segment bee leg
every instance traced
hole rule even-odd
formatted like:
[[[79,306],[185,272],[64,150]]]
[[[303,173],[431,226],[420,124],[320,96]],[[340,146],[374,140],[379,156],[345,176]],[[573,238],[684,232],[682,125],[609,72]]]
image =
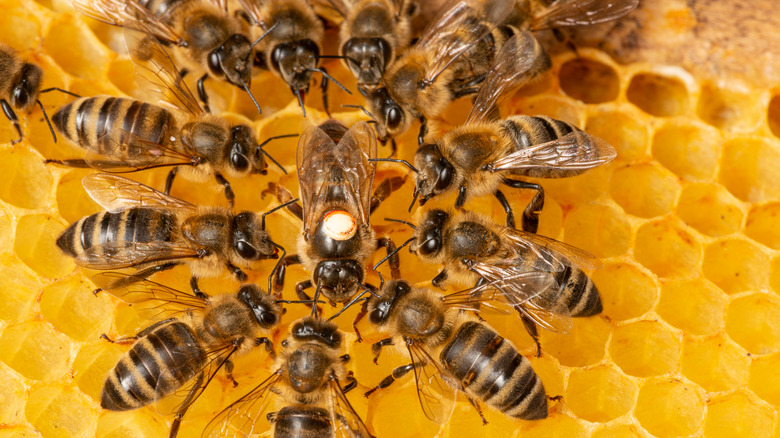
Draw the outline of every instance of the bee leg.
[[[328,89],[329,81],[326,73],[322,75],[321,85],[322,95],[323,106],[324,110],[329,117],[331,117],[331,113],[329,112],[328,97]],[[326,70],[322,67],[320,67],[321,70]]]
[[[512,208],[504,194],[499,190],[498,190],[493,194],[498,200],[501,205],[504,209],[506,214],[506,226],[510,228],[515,228],[515,221],[513,212]]]
[[[311,280],[304,280],[306,281],[299,282],[296,286],[295,290],[299,300],[311,302],[313,304],[305,304],[311,308],[316,305],[312,300],[313,299],[307,295],[305,290],[314,286]],[[314,298],[319,298],[318,296]]]
[[[101,338],[106,340],[112,343],[117,343],[121,344],[133,342],[140,338],[145,336],[150,333],[157,328],[163,325],[167,324],[171,322],[176,321],[176,318],[169,318],[164,320],[156,322],[140,331],[135,336],[129,337],[123,337],[112,340],[105,333],[101,335]]]
[[[391,275],[393,279],[398,279],[401,277],[400,272],[400,260],[396,250],[396,247],[394,243],[391,239],[384,237],[377,239],[377,248],[382,247],[386,249],[389,259],[389,264],[391,271]]]
[[[395,191],[399,189],[404,183],[407,178],[397,176],[384,179],[376,188],[374,191],[370,201],[370,214],[374,212],[381,204],[386,199]]]
[[[208,102],[208,97],[204,85],[205,80],[208,79],[208,74],[204,74],[197,82],[197,89],[199,97],[203,104],[204,109],[206,113],[211,113],[210,108]]]
[[[524,189],[532,189],[538,192],[524,210],[522,224],[522,230],[527,232],[536,233],[538,229],[539,216],[544,205],[544,191],[541,185],[518,180],[504,179],[503,183],[513,188]]]
[[[339,356],[339,360],[343,363],[348,363],[351,359],[351,358],[349,354],[346,354]]]
[[[19,135],[18,139],[11,141],[11,144],[16,144],[22,141],[23,137],[18,118],[11,106],[5,99],[0,100],[0,105],[7,118],[11,121]]]
[[[94,295],[96,295],[105,289],[115,289],[125,287],[137,282],[145,279],[158,272],[161,272],[182,264],[177,262],[171,262],[159,265],[158,265],[138,271],[121,279],[111,283],[104,287],[99,287],[92,291]]]
[[[518,309],[520,316],[525,328],[534,341],[537,348],[536,357],[542,357],[541,346],[539,340],[539,336],[537,328],[536,323]]]
[[[301,263],[301,260],[299,256],[294,254],[295,255],[290,255],[283,258],[275,272],[271,274],[274,275],[274,290],[278,295],[282,292],[284,285],[284,280],[287,266]]]
[[[234,379],[233,374],[234,365],[232,361],[228,359],[227,358],[224,362],[224,367],[226,375],[227,378],[232,382],[233,386],[234,387],[238,386],[238,382]]]
[[[266,417],[269,423],[273,424],[276,422],[278,414],[278,412],[269,412]]]
[[[483,425],[483,426],[488,424],[488,423],[484,416],[481,408],[479,404],[476,400],[471,397],[466,396],[468,397],[467,398],[470,403],[477,411],[482,421]]]
[[[384,389],[388,387],[396,380],[401,378],[411,371],[415,368],[415,364],[414,363],[402,366],[401,366],[394,369],[390,375],[386,377],[375,387],[371,389],[364,394],[367,397],[376,391],[380,389]]]
[[[204,373],[200,373],[195,383],[185,399],[180,406],[183,406],[176,414],[171,424],[171,429],[169,434],[169,438],[173,438],[177,436],[182,419],[189,407],[200,394],[200,389],[205,378]]]
[[[272,358],[276,358],[276,355],[273,343],[269,338],[265,337],[260,337],[255,339],[255,342],[256,346],[265,345],[266,350],[268,353]]]
[[[227,261],[226,265],[227,267],[231,272],[240,282],[244,282],[247,281],[248,277],[246,273],[245,273],[238,267]]]
[[[166,180],[164,188],[164,194],[169,195],[172,187],[173,182],[177,174],[178,170],[178,166],[176,166],[171,169],[166,178]]]
[[[190,279],[190,285],[194,295],[199,298],[205,299],[209,296],[200,290],[198,283],[198,279],[194,276],[193,275]]]
[[[375,364],[378,364],[378,359],[380,355],[382,348],[386,346],[393,345],[392,338],[386,338],[372,344],[372,351],[375,356],[373,360]]]
[[[432,279],[432,285],[441,289],[444,290],[446,289],[442,283],[448,278],[448,275],[445,269],[440,272]]]
[[[346,379],[348,383],[342,388],[342,392],[345,394],[357,387],[357,381],[353,376],[349,375],[346,378]]]
[[[64,160],[54,159],[45,159],[43,164],[56,164],[69,167],[80,168],[89,168],[90,166],[85,160],[79,159],[68,159]]]
[[[455,204],[455,208],[459,208],[458,209],[462,208],[465,203],[467,195],[467,188],[464,184],[459,187],[459,191]]]
[[[420,129],[418,135],[418,145],[422,145],[424,143],[424,139],[427,134],[428,131],[427,120],[424,116],[420,116],[419,118],[420,124]]]
[[[364,302],[360,310],[357,314],[352,324],[354,330],[357,337],[356,342],[362,342],[362,338],[360,334],[359,330],[356,325],[364,318],[367,313],[367,309],[368,301],[364,301]]]
[[[234,206],[235,198],[234,193],[230,184],[224,177],[220,172],[216,172],[215,177],[218,183],[224,187],[224,192],[225,196],[229,203],[231,210]]]

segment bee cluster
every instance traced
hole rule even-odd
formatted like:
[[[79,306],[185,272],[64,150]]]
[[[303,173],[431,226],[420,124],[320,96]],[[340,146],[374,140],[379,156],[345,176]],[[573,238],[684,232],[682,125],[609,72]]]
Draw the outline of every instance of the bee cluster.
[[[522,178],[560,178],[578,175],[616,157],[613,146],[571,124],[544,116],[500,115],[500,103],[550,69],[549,57],[531,32],[592,24],[620,18],[637,6],[637,1],[558,0],[551,5],[505,0],[447,2],[419,33],[411,23],[419,8],[412,1],[369,0],[342,1],[72,0],[74,7],[88,16],[121,28],[145,98],[77,95],[57,88],[41,89],[41,70],[4,46],[0,53],[11,74],[0,103],[22,139],[23,134],[14,111],[28,111],[43,92],[62,91],[75,97],[51,116],[50,130],[85,150],[84,158],[48,159],[50,165],[92,168],[101,171],[83,178],[84,189],[105,211],[85,217],[68,226],[56,243],[83,268],[100,271],[92,278],[101,291],[154,312],[157,321],[133,337],[107,341],[133,344],[107,376],[100,405],[107,410],[123,411],[174,398],[170,436],[176,436],[187,411],[221,373],[233,382],[233,360],[262,345],[274,362],[270,375],[255,386],[242,382],[243,395],[215,416],[203,432],[204,436],[252,435],[269,423],[274,436],[373,436],[345,394],[358,387],[358,378],[347,369],[344,335],[333,321],[353,305],[360,308],[352,325],[359,343],[358,322],[363,318],[387,337],[372,344],[375,363],[384,347],[393,346],[409,360],[364,394],[368,398],[409,373],[414,376],[422,414],[440,425],[450,420],[459,392],[469,400],[485,423],[483,404],[519,420],[546,418],[548,394],[527,359],[479,315],[484,312],[504,313],[522,323],[536,343],[539,357],[538,327],[566,334],[572,327],[571,318],[597,315],[602,309],[598,291],[585,271],[598,267],[597,259],[584,251],[536,233],[544,200],[543,187]],[[304,103],[314,74],[320,74],[323,111],[329,112],[328,83],[349,91],[322,67],[325,23],[340,26],[338,57],[355,78],[367,105],[358,107],[371,119],[348,126],[334,118],[300,132],[258,140],[253,127],[213,114],[208,83],[221,80],[247,92],[260,113],[259,100],[249,92],[254,70],[268,70],[287,84],[306,118]],[[278,138],[298,136],[296,168],[299,187],[297,196],[278,181],[260,189],[279,203],[263,213],[233,211],[235,196],[230,181],[252,174],[287,171],[263,146]],[[412,228],[413,236],[399,246],[372,226],[370,214],[412,178],[415,191],[409,211],[451,191],[457,193],[453,209],[419,208],[415,220],[389,219]],[[231,208],[196,204],[169,195],[180,171],[187,179],[215,178]],[[266,229],[266,216],[284,209],[302,222],[294,255],[274,240],[274,229]],[[398,252],[407,246],[420,260],[443,267],[427,286],[405,282]],[[464,123],[442,134],[428,130],[454,100],[473,97],[473,107]],[[467,210],[469,198],[493,195],[507,214],[505,224]],[[308,306],[311,314],[292,324],[289,337],[276,346],[272,335],[290,306]],[[501,185],[536,192],[522,214],[519,228]],[[180,290],[153,279],[156,274],[182,265],[191,270],[190,290]],[[420,121],[415,157],[396,157],[396,139],[410,129],[414,120]],[[160,191],[123,175],[159,167],[171,169]],[[198,279],[217,277],[229,271],[240,284],[235,293],[202,290]],[[299,263],[311,277],[294,285],[295,299],[284,298],[286,269]],[[410,172],[374,183],[378,165],[403,164]],[[276,259],[273,267],[258,272],[255,262]],[[189,74],[198,77],[195,94],[185,82]],[[370,262],[381,247],[387,255],[372,267]],[[386,281],[377,269],[387,261],[390,276]],[[266,285],[248,281],[258,275],[268,280]],[[379,286],[366,280],[375,272]]]

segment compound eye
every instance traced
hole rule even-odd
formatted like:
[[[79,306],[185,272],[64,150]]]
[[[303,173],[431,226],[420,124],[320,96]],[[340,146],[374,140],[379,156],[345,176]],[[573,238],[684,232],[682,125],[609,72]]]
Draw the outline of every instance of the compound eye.
[[[453,166],[442,158],[441,163],[441,168],[439,172],[439,178],[435,186],[435,190],[439,192],[443,191],[449,187],[452,183],[453,176],[455,172]]]
[[[423,255],[429,255],[437,253],[440,250],[441,244],[439,236],[435,235],[427,238],[419,249],[420,253]]]
[[[249,160],[245,155],[237,153],[233,153],[230,157],[230,163],[232,168],[238,171],[244,171],[248,169],[249,165]]]
[[[277,316],[270,312],[266,312],[262,315],[261,319],[262,324],[266,326],[272,326],[276,324],[277,322]]]
[[[399,108],[395,107],[391,107],[387,112],[387,124],[389,128],[394,129],[399,127],[402,121],[402,114]]]
[[[280,71],[280,62],[287,52],[286,47],[279,45],[272,50],[271,57],[271,63],[274,70]]]
[[[235,245],[235,249],[238,255],[244,259],[253,260],[258,259],[259,255],[258,251],[251,245],[243,240],[238,240]]]

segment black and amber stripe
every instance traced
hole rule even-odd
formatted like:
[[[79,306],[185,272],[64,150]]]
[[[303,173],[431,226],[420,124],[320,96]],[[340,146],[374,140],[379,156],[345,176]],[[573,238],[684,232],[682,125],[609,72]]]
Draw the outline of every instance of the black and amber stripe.
[[[177,221],[175,215],[171,212],[159,209],[143,208],[133,208],[117,213],[101,212],[83,218],[69,226],[60,236],[57,240],[57,244],[68,256],[75,257],[93,246],[114,242],[140,242],[169,241],[173,240]]]
[[[285,407],[276,414],[274,425],[274,438],[326,438],[334,436],[334,431],[331,424],[330,413],[326,410],[319,407],[302,405]]]
[[[138,339],[131,349],[122,356],[115,367],[110,371],[103,388],[100,405],[105,409],[121,411],[139,408],[175,391],[200,372],[205,364],[204,352],[198,343],[190,327],[183,323],[176,321],[155,329],[150,333]]]
[[[468,321],[459,327],[456,333],[440,354],[440,359],[445,368],[459,381],[468,395],[484,402],[509,416],[527,420],[543,419],[547,416],[547,397],[541,381],[532,368],[529,361],[519,354],[513,345],[484,324],[473,321]]]

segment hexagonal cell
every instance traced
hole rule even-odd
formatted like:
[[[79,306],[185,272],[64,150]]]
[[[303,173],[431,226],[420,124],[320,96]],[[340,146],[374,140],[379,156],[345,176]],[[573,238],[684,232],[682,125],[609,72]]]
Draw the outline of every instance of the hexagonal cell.
[[[749,387],[751,391],[769,403],[776,406],[780,404],[780,379],[777,378],[777,373],[780,368],[780,353],[776,353],[770,355],[754,358],[749,370]]]
[[[74,222],[93,213],[103,210],[87,193],[84,189],[82,183],[83,177],[94,172],[87,170],[74,170],[62,176],[58,182],[57,191],[57,201],[58,209],[63,218],[70,223]]]
[[[56,244],[56,240],[66,227],[56,219],[48,215],[26,215],[18,220],[14,249],[19,258],[28,266],[41,275],[51,278],[58,278],[73,270],[75,265],[72,259],[64,255]]]
[[[678,216],[689,226],[704,234],[715,237],[734,233],[738,231],[742,225],[743,213],[739,205],[739,201],[721,186],[717,184],[702,183],[686,185],[681,192],[677,207]]]
[[[645,223],[637,229],[634,251],[635,258],[646,267],[658,275],[664,277],[687,277],[697,271],[701,258],[701,248],[695,236],[689,232],[677,221],[673,219],[665,219],[658,221]]]
[[[13,240],[14,228],[13,218],[9,215],[4,214],[0,214],[0,253],[11,253]]]
[[[41,434],[33,428],[27,425],[23,425],[19,426],[13,426],[0,429],[0,438],[40,438]]]
[[[100,398],[106,377],[108,373],[117,363],[122,354],[129,348],[129,347],[111,343],[102,339],[95,339],[89,344],[85,344],[79,351],[75,358],[72,366],[76,383],[81,391],[98,402],[100,402]]]
[[[147,412],[136,410],[135,411],[119,412],[113,412],[109,411],[104,414],[98,419],[97,424],[96,436],[103,438],[140,438],[169,435],[169,426],[162,420],[156,416],[149,415]]]
[[[697,115],[705,122],[723,131],[751,131],[764,116],[756,104],[756,96],[735,87],[722,88],[712,84],[704,84],[701,89],[701,93],[697,107]]]
[[[622,255],[629,250],[631,236],[631,228],[625,213],[618,207],[608,204],[586,204],[574,208],[567,215],[564,228],[564,238],[565,242],[587,251],[600,258]]]
[[[0,337],[0,359],[16,371],[28,378],[36,380],[48,380],[59,379],[68,372],[68,362],[71,351],[70,341],[66,336],[53,330],[47,323],[29,321],[6,328]]]
[[[640,122],[638,118],[628,110],[622,111],[610,111],[591,115],[588,119],[585,127],[587,132],[600,138],[611,144],[618,152],[617,160],[630,161],[640,159],[646,156],[646,152],[648,140],[648,129],[646,125]]]
[[[26,395],[26,386],[22,377],[4,365],[0,365],[0,423],[5,424],[15,424],[23,421],[23,413]]]
[[[700,278],[693,280],[670,281],[663,284],[661,288],[661,296],[656,311],[666,322],[690,334],[703,335],[715,332],[723,326],[727,299],[722,292],[706,280]]]
[[[651,73],[638,73],[631,78],[625,95],[629,101],[647,113],[657,117],[670,117],[686,113],[689,109],[689,92],[685,84],[677,78]]]
[[[527,99],[521,99],[515,103],[516,107],[510,104],[508,114],[522,114],[534,116],[539,115],[545,115],[555,119],[570,123],[576,126],[581,126],[584,116],[582,109],[574,102],[564,97],[549,95],[542,95],[540,96],[534,96]]]
[[[680,336],[669,330],[659,323],[651,321],[641,321],[624,325],[613,330],[609,348],[610,354],[616,364],[626,373],[632,376],[645,377],[664,374],[673,370],[677,365],[680,355],[681,345]]]
[[[708,412],[703,431],[705,436],[714,438],[727,437],[768,437],[772,432],[774,420],[774,414],[773,409],[761,402],[754,396],[745,392],[740,391],[712,399],[707,403]]]
[[[38,278],[30,274],[26,267],[13,258],[9,257],[3,257],[0,263],[0,288],[3,292],[2,300],[0,300],[0,319],[8,321],[16,321],[28,317],[33,303],[38,296],[42,285]]]
[[[629,425],[611,424],[598,428],[591,434],[590,438],[638,438],[646,436],[639,431],[638,426]]]
[[[678,381],[652,381],[647,383],[640,389],[635,410],[635,416],[643,428],[655,436],[664,438],[690,435],[698,431],[704,419],[705,409],[705,403],[700,394],[700,389],[696,386]]]
[[[528,350],[531,354],[526,357],[529,361],[534,371],[542,381],[546,392],[549,396],[553,397],[557,395],[564,395],[565,384],[564,379],[564,371],[557,361],[550,355],[544,355],[541,357],[535,357],[535,346]],[[555,400],[548,400],[548,408],[552,408],[555,404]]]
[[[40,157],[21,148],[11,148],[0,151],[0,174],[5,175],[4,182],[0,187],[0,199],[11,204],[22,208],[31,209],[39,208],[46,204],[50,196],[53,178]]]
[[[680,185],[677,178],[668,171],[653,163],[640,163],[633,165],[628,165],[615,170],[610,181],[610,193],[613,199],[624,208],[627,213],[637,216],[646,218],[659,216],[671,211],[680,191]]]
[[[572,328],[568,334],[554,333],[543,329],[539,329],[543,354],[549,354],[559,360],[562,365],[577,367],[587,366],[598,362],[604,355],[607,341],[609,337],[610,327],[602,318],[595,317],[587,318],[574,318]]]
[[[29,50],[33,49],[40,43],[41,25],[37,15],[33,14],[30,10],[20,3],[19,4],[9,3],[4,9],[3,13],[0,17],[0,40],[19,51]],[[19,53],[26,58],[24,53]]]
[[[722,137],[716,129],[700,123],[693,122],[671,121],[657,129],[653,137],[652,150],[653,155],[660,163],[680,177],[686,179],[696,181],[712,179],[718,164],[721,150]]]
[[[110,329],[113,315],[114,302],[105,294],[93,295],[91,292],[94,286],[78,279],[72,278],[67,280],[50,285],[45,288],[40,301],[42,311],[45,317],[54,327],[76,340],[82,341],[91,338],[96,338]]]
[[[592,422],[608,422],[629,412],[633,406],[637,389],[635,384],[616,369],[606,366],[601,366],[585,370],[574,370],[569,377],[565,399],[568,407],[580,418]]]
[[[28,421],[45,437],[72,437],[87,434],[94,425],[97,419],[97,415],[91,407],[92,405],[86,397],[73,388],[47,385],[33,389],[29,395],[28,403],[25,408],[25,414]]]
[[[522,432],[522,438],[584,438],[589,435],[584,424],[568,416],[558,413],[552,413],[543,421],[530,423],[528,429]]]
[[[771,98],[768,106],[767,115],[767,119],[770,130],[776,137],[780,137],[780,95],[776,95]]]
[[[620,85],[620,79],[614,68],[596,60],[578,57],[564,63],[559,69],[559,78],[561,89],[568,95],[585,103],[601,103],[615,100],[618,96]]]
[[[603,314],[616,321],[621,321],[641,316],[652,309],[658,295],[658,286],[653,278],[637,267],[626,263],[617,263],[607,265],[595,271],[591,277],[599,291],[604,309]]]
[[[780,294],[780,258],[776,258],[772,260],[770,271],[769,283],[772,288],[776,293]]]
[[[771,203],[752,207],[748,214],[745,226],[745,234],[760,243],[773,249],[780,249],[780,202]]]
[[[734,299],[729,305],[726,318],[726,331],[731,339],[753,354],[767,354],[780,350],[780,305],[777,298],[763,293],[757,293],[752,295]]]
[[[425,415],[421,415],[421,408],[419,403],[409,403],[405,391],[414,389],[408,386],[409,381],[405,387],[390,389],[381,392],[377,395],[372,395],[370,399],[373,407],[372,412],[392,411],[395,415],[378,415],[373,418],[373,424],[375,435],[380,436],[395,436],[409,438],[421,436],[435,436],[439,429],[437,425],[427,419]],[[405,427],[398,427],[398,418],[404,418]]]
[[[66,17],[62,17],[51,24],[47,35],[44,39],[44,49],[59,65],[65,71],[74,76],[95,81],[101,81],[105,78],[108,66],[107,60],[117,56],[112,53],[87,29],[78,25]]]
[[[688,378],[701,386],[709,392],[716,392],[729,390],[742,386],[747,381],[749,358],[739,349],[730,344],[724,335],[702,340],[687,339],[683,345],[682,366],[682,373]]]
[[[712,243],[705,248],[703,263],[703,273],[707,278],[727,293],[736,293],[759,288],[766,280],[769,269],[769,257],[759,246],[745,240],[725,240]]]
[[[780,174],[776,170],[780,164],[780,150],[774,145],[763,139],[755,138],[740,138],[725,142],[719,175],[720,182],[733,194],[738,198],[747,202],[761,202],[780,198]]]
[[[559,203],[563,205],[570,205],[583,204],[594,200],[604,195],[608,184],[611,171],[608,166],[601,166],[574,177],[555,179],[551,179],[529,178],[528,180],[538,183],[543,186],[546,195],[551,197]]]
[[[477,412],[470,404],[464,403],[459,403],[456,406],[452,416],[443,428],[447,436],[482,436],[494,438],[511,436],[517,431],[518,425],[516,421],[496,410],[490,408],[483,410],[483,414],[488,422],[488,427],[484,426]]]

